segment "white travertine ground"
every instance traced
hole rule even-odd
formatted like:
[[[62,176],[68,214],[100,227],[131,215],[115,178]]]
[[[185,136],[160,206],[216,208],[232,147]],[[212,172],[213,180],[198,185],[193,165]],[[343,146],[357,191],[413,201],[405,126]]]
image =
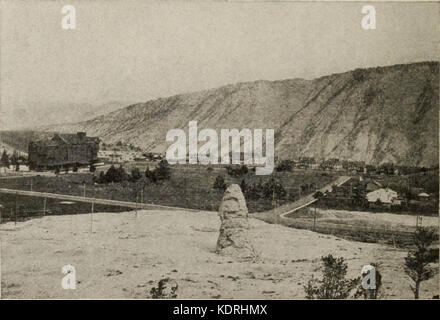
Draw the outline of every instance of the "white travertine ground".
[[[362,266],[371,262],[381,262],[385,298],[412,298],[409,279],[402,270],[406,251],[382,245],[354,242],[305,230],[298,230],[251,219],[251,239],[261,259],[257,262],[236,262],[232,259],[214,254],[221,221],[215,212],[139,211],[136,216],[135,211],[122,213],[103,213],[93,214],[93,233],[91,233],[91,215],[50,216],[19,223],[1,224],[1,249],[2,298],[66,298],[150,298],[150,290],[161,278],[170,277],[178,283],[177,298],[294,299],[304,299],[303,287],[312,275],[320,276],[320,257],[330,253],[337,257],[343,256],[349,264],[349,277],[359,276]],[[62,267],[69,264],[75,266],[78,284],[76,290],[66,290],[61,288]],[[430,298],[438,293],[439,275],[421,285],[421,298]]]

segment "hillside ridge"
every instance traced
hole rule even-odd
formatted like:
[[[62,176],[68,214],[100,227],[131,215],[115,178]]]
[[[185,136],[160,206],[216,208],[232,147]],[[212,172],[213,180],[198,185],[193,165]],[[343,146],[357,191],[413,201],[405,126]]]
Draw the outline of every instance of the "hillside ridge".
[[[86,131],[89,135],[100,136],[106,143],[126,142],[154,152],[165,152],[170,143],[165,141],[166,131],[176,128],[187,130],[189,120],[197,120],[199,129],[210,128],[217,130],[224,128],[273,128],[275,132],[275,156],[281,159],[295,158],[302,156],[313,156],[318,159],[333,158],[364,161],[375,164],[387,162],[409,165],[430,166],[438,163],[439,62],[428,62],[413,63],[360,69],[324,76],[310,80],[295,78],[275,81],[261,80],[226,85],[216,88],[171,96],[134,104],[83,122],[42,127],[40,130],[65,132]]]

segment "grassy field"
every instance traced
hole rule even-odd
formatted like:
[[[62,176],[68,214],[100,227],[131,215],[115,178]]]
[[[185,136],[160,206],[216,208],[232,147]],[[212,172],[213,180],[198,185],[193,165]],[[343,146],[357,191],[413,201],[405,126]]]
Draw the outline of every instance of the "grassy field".
[[[416,228],[416,222],[420,226],[429,226],[438,229],[439,221],[439,217],[423,217],[417,221],[417,216],[413,215],[386,213],[377,213],[356,211],[338,210],[324,210],[307,207],[290,214],[283,220],[282,224],[295,228],[313,230],[320,233],[336,235],[347,239],[365,242],[375,242],[389,244],[395,246],[406,247],[412,244],[412,235]]]
[[[227,184],[235,183],[239,184],[244,177],[230,177],[224,166],[207,166],[187,165],[171,166],[171,179],[157,184],[143,180],[136,182],[125,181],[121,183],[94,184],[93,173],[75,173],[55,175],[0,179],[0,187],[23,190],[30,190],[31,182],[33,191],[49,192],[80,196],[84,195],[84,183],[86,196],[107,199],[147,203],[211,211],[217,211],[223,194],[212,188],[217,175],[223,175]],[[414,230],[416,215],[348,211],[344,210],[318,210],[316,221],[313,220],[314,208],[305,208],[290,215],[285,219],[280,218],[276,212],[266,213],[274,207],[270,199],[247,200],[249,212],[254,213],[256,217],[270,223],[277,223],[294,228],[311,230],[324,234],[330,234],[356,241],[386,243],[394,246],[405,247],[411,242],[411,236]],[[302,185],[312,185],[323,186],[337,178],[329,174],[310,170],[296,170],[292,172],[275,173],[271,175],[281,182],[288,193],[286,200],[278,201],[277,206],[290,203],[304,196],[299,190]],[[4,207],[2,214],[2,221],[13,220],[16,205],[19,221],[34,216],[41,216],[44,204],[41,198],[0,194],[0,202]],[[47,214],[66,214],[87,213],[91,212],[91,205],[86,203],[67,203],[54,199],[48,199],[46,205]],[[94,212],[116,212],[127,211],[128,208],[99,205],[95,205]],[[423,217],[422,224],[434,225],[438,226],[438,217]],[[270,176],[255,177],[253,173],[247,173],[246,179],[261,179],[264,183]],[[156,165],[152,164],[136,165],[143,173],[148,165],[152,170]],[[126,172],[130,172],[134,164],[125,165]],[[101,168],[95,174],[95,178],[99,175]]]
[[[0,179],[0,187],[21,190],[30,190],[32,185],[32,191],[48,192],[80,196],[84,196],[84,185],[86,196],[107,199],[147,203],[213,211],[217,212],[223,193],[213,188],[214,182],[217,175],[223,175],[227,184],[235,183],[239,184],[245,176],[237,177],[230,177],[224,166],[211,166],[209,170],[207,166],[189,165],[171,166],[171,176],[170,180],[154,184],[144,179],[135,182],[125,181],[120,183],[98,184],[94,183],[93,175],[99,176],[99,169],[94,175],[90,173],[78,173],[62,174],[55,176],[41,176]],[[270,176],[256,176],[251,171],[246,175],[246,179],[261,179],[263,183],[272,176],[281,182],[287,192],[286,199],[277,201],[279,205],[294,201],[303,195],[300,190],[300,186],[307,185],[322,186],[333,180],[333,176],[312,171],[297,171],[291,172],[274,173]],[[21,196],[16,197],[12,195],[0,194],[0,202],[4,206],[3,213],[3,219],[12,218],[11,213],[18,205],[20,217],[40,214],[43,209],[43,199]],[[90,212],[90,204],[63,204],[58,200],[53,199],[47,201],[47,209],[53,214],[83,213]],[[250,212],[259,212],[272,209],[273,205],[271,199],[248,200],[248,208]],[[126,208],[97,206],[94,211],[126,211]],[[148,164],[137,165],[143,174]],[[129,173],[134,164],[124,166]],[[148,165],[152,170],[155,165]]]

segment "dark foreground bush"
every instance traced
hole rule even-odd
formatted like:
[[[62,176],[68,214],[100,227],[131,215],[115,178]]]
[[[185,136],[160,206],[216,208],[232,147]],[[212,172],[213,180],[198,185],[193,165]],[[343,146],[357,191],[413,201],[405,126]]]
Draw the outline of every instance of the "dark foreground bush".
[[[157,287],[154,287],[150,290],[151,298],[156,299],[170,299],[177,298],[177,294],[176,292],[178,288],[178,286],[177,282],[169,278],[164,278],[159,281]]]
[[[360,278],[350,279],[346,279],[347,265],[342,257],[338,258],[334,258],[330,253],[329,255],[321,258],[324,266],[323,275],[321,280],[312,277],[304,288],[307,299],[345,299],[349,298],[352,291],[357,287],[361,280]]]

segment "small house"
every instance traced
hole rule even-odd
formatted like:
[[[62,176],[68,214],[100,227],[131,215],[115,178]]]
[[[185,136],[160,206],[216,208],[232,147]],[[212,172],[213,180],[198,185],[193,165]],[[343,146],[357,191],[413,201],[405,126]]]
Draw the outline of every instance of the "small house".
[[[397,192],[389,188],[381,188],[374,191],[372,191],[366,194],[366,197],[369,203],[375,203],[379,200],[381,203],[385,204],[394,205],[400,205],[401,203]]]
[[[425,192],[422,192],[418,194],[417,197],[419,201],[429,201],[430,197],[430,195]]]

